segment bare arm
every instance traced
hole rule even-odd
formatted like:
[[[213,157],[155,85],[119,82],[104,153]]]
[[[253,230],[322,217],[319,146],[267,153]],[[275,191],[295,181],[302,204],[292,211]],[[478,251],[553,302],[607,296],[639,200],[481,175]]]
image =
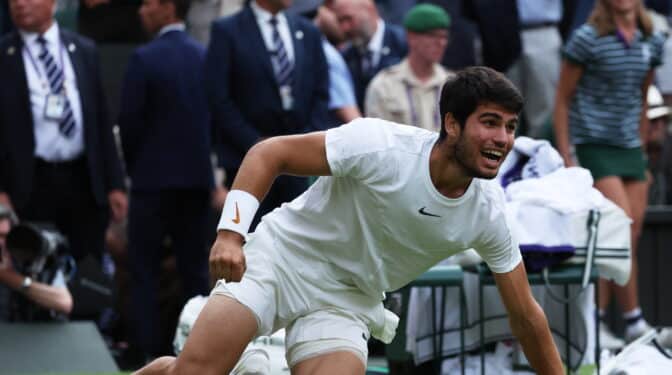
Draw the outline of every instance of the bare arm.
[[[642,97],[642,107],[640,115],[639,130],[642,150],[646,153],[647,141],[647,136],[649,125],[649,120],[647,115],[648,107],[648,87],[652,84],[654,75],[654,71],[650,70],[647,74],[643,82],[641,87]]]
[[[357,106],[348,106],[339,108],[333,110],[340,122],[344,124],[349,122],[362,116]]]
[[[563,374],[563,367],[559,354],[552,337],[544,312],[532,296],[524,266],[522,261],[513,271],[503,274],[494,273],[494,277],[504,304],[508,312],[512,332],[520,342],[527,358],[538,374]]]
[[[282,174],[306,176],[319,176],[330,175],[331,171],[327,160],[325,144],[325,132],[316,132],[303,135],[293,135],[269,138],[253,146],[246,155],[233,182],[232,190],[242,190],[251,194],[261,201],[268,192],[275,178]],[[245,258],[242,251],[243,237],[238,233],[227,230],[220,230],[211,250],[209,261],[211,278],[215,280],[222,279],[229,281],[240,281],[245,270]]]
[[[22,285],[25,276],[14,270],[9,253],[3,249],[2,259],[0,262],[0,284],[5,285],[11,289],[22,293],[31,301],[44,308],[66,314],[71,312],[73,304],[72,296],[66,287],[57,287],[34,281],[28,288],[24,289]]]
[[[583,73],[583,69],[580,65],[574,64],[565,60],[562,65],[559,81],[557,89],[555,107],[553,117],[553,122],[555,134],[556,144],[559,152],[563,158],[566,166],[570,166],[574,164],[571,158],[570,152],[569,129],[568,121],[569,115],[569,106],[578,82]]]
[[[260,201],[264,198],[276,177],[283,174],[303,176],[322,176],[331,174],[326,155],[325,132],[315,132],[303,135],[284,136],[269,138],[253,146],[245,157],[232,185],[232,189],[244,190],[252,194]]]

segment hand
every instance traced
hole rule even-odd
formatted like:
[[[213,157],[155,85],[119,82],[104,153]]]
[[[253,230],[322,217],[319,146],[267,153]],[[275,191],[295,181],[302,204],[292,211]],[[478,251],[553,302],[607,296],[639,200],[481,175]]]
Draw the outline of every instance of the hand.
[[[211,280],[215,281],[220,279],[224,279],[228,282],[236,282],[240,281],[246,269],[245,258],[242,247],[244,238],[238,233],[226,230],[220,230],[210,252],[209,263],[210,274]]]
[[[128,210],[128,202],[126,194],[120,190],[113,190],[108,193],[108,199],[111,210],[112,215],[112,219],[116,222],[120,222],[126,217]]]

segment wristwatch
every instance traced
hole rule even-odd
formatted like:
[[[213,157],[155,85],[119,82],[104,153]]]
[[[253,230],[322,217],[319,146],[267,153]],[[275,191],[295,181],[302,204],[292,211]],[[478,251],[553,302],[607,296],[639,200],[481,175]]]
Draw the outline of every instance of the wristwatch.
[[[25,291],[32,285],[32,278],[28,276],[26,276],[23,280],[21,286],[22,286],[22,290]]]

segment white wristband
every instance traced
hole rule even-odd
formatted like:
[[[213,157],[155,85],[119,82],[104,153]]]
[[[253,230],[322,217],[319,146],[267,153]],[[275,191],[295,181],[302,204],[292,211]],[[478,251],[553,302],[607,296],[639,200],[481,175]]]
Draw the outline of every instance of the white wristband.
[[[240,190],[230,190],[227,195],[220,219],[217,229],[220,230],[224,229],[236,232],[246,237],[251,224],[259,205],[259,201],[250,193]]]

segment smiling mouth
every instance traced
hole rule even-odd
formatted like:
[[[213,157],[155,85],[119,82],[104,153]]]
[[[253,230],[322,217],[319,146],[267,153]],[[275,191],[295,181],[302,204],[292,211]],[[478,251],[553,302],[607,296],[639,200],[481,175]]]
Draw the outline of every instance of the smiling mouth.
[[[498,162],[502,160],[504,156],[504,152],[495,150],[486,150],[481,152],[481,155],[487,159]]]

